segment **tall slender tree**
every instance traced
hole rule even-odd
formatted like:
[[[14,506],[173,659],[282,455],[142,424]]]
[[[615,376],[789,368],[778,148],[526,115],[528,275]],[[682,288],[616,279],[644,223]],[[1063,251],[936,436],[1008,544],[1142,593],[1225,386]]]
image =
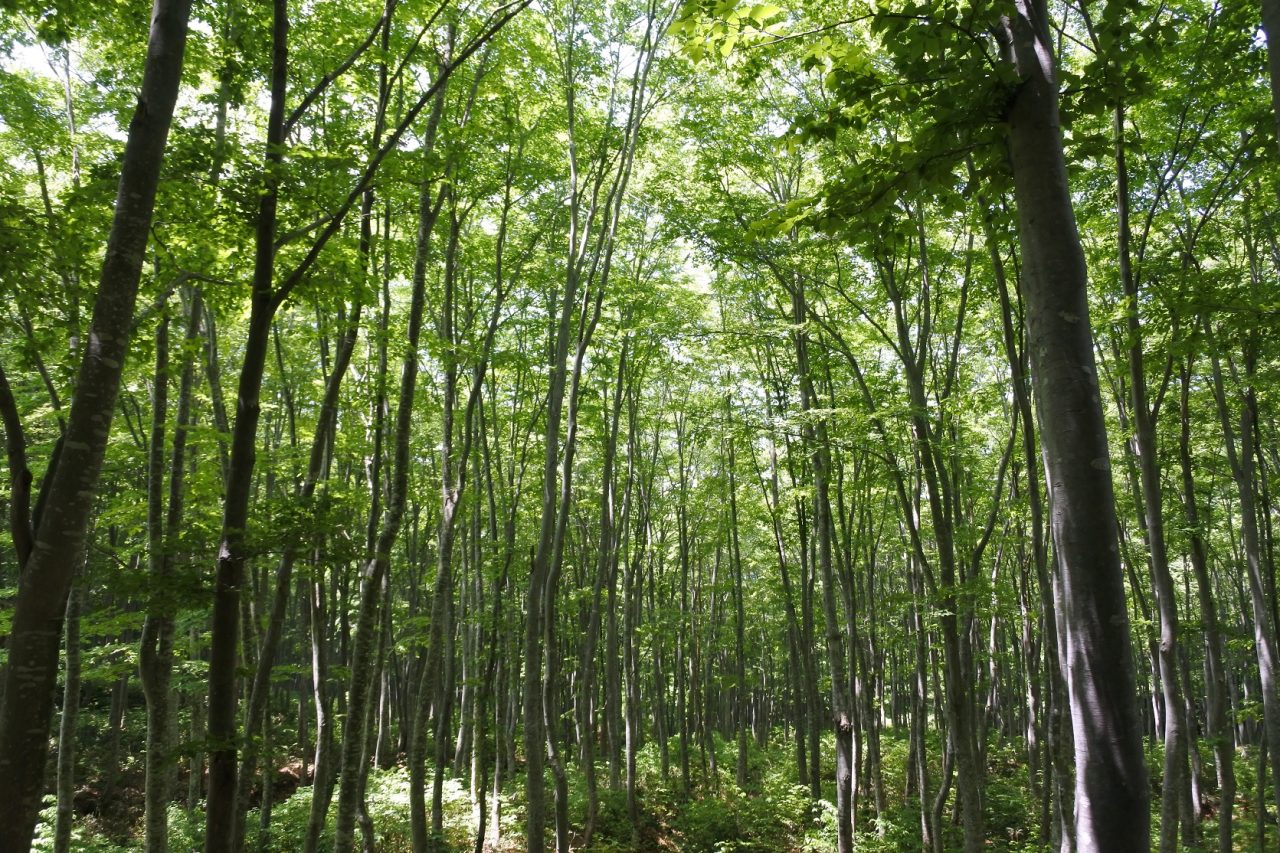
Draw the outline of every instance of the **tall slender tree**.
[[[183,66],[190,6],[189,0],[157,0],[153,6],[142,84],[126,141],[112,223],[87,340],[64,433],[53,458],[33,516],[24,512],[25,500],[16,501],[10,516],[21,571],[8,642],[9,655],[0,714],[0,847],[23,851],[30,846],[44,785],[47,744],[65,606],[74,573],[85,557],[89,526],[132,330],[133,316],[163,159]],[[31,478],[22,461],[20,424],[6,382],[0,390],[0,404],[4,409],[12,477],[19,496],[29,493]]]

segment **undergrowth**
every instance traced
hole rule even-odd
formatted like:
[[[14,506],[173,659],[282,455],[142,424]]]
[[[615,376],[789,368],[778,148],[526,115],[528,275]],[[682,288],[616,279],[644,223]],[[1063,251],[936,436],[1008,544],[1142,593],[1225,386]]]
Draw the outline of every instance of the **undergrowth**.
[[[693,750],[689,786],[686,790],[672,741],[665,775],[657,743],[649,742],[637,753],[637,823],[629,820],[626,789],[610,789],[608,763],[599,764],[599,811],[589,844],[582,835],[587,809],[584,777],[572,768],[569,779],[569,809],[573,850],[616,853],[835,853],[834,771],[829,762],[835,745],[826,737],[821,797],[815,800],[796,774],[793,745],[776,738],[766,747],[749,743],[747,784],[741,787],[735,782],[736,742],[716,739],[715,755]],[[1038,840],[1042,801],[1031,788],[1020,744],[992,744],[988,749],[984,809],[987,850],[997,853],[1037,853],[1051,849]],[[858,853],[894,853],[921,849],[920,804],[914,790],[908,795],[906,735],[890,730],[883,733],[882,754],[886,808],[877,817],[869,793],[859,794],[854,850]],[[404,853],[411,850],[408,771],[402,766],[370,772],[367,801],[379,852]],[[305,785],[272,807],[269,832],[261,833],[257,808],[248,813],[246,850],[268,853],[291,853],[301,848],[311,807],[312,788]],[[464,780],[446,776],[443,787],[444,850],[471,851],[474,844],[473,805]],[[1240,793],[1235,806],[1237,850],[1258,849],[1254,756],[1243,750],[1236,764]],[[79,853],[120,853],[142,849],[140,821],[124,842],[93,814],[76,818],[71,848]],[[500,802],[501,841],[486,848],[494,853],[516,853],[524,849],[525,811],[522,774],[505,787]],[[203,811],[188,811],[175,803],[169,807],[169,846],[172,851],[194,851],[202,848]],[[943,816],[943,850],[959,849],[962,837],[952,798]],[[53,850],[54,809],[50,798],[41,819],[33,851]],[[1200,829],[1205,849],[1216,840],[1216,811],[1210,807]],[[1158,745],[1149,750],[1154,806],[1157,802],[1161,753]],[[929,744],[931,794],[939,783],[940,742]],[[320,851],[332,851],[335,803],[321,837]],[[548,823],[553,823],[552,780],[548,775]],[[548,849],[554,849],[554,826],[547,826]],[[1268,838],[1275,832],[1274,821],[1269,818]],[[1153,814],[1153,835],[1158,829],[1158,815]]]

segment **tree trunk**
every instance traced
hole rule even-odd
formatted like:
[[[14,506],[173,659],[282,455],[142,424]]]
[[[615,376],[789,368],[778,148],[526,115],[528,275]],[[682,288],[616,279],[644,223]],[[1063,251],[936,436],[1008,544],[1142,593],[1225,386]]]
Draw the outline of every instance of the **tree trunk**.
[[[209,778],[205,828],[205,853],[233,853],[240,841],[235,832],[238,740],[237,735],[237,649],[241,627],[241,587],[248,555],[246,537],[255,462],[261,391],[272,318],[279,304],[274,293],[275,245],[280,174],[283,162],[284,116],[288,58],[287,43],[289,26],[287,0],[273,0],[270,100],[262,190],[258,199],[250,316],[238,388],[223,511],[222,535],[216,566],[210,650],[208,716]]]
[[[809,447],[815,490],[814,503],[814,534],[817,538],[818,566],[823,594],[823,612],[831,678],[831,704],[835,741],[837,849],[840,853],[851,853],[853,846],[852,786],[853,782],[852,750],[853,710],[848,692],[847,654],[836,607],[837,588],[832,565],[832,526],[829,487],[831,461],[825,422],[817,419],[816,425],[806,420],[805,437]],[[804,325],[807,321],[807,309],[802,285],[796,284],[793,290],[793,320],[801,330],[794,335],[803,409],[806,414],[818,406],[810,372],[807,338]]]
[[[1280,0],[1261,0],[1261,20],[1267,43],[1267,55],[1272,107],[1278,132],[1280,132]]]
[[[165,599],[171,594],[165,587],[168,580],[163,488],[166,441],[169,319],[166,314],[158,326],[155,343],[156,361],[153,379],[152,426],[147,481],[148,503],[148,552],[153,598],[143,627],[139,658],[139,673],[147,706],[147,719],[145,836],[147,850],[162,853],[167,849],[167,801],[170,776],[169,754],[172,738],[172,698],[170,689],[173,663],[173,609]]]
[[[1046,3],[1041,0],[1018,0],[1015,14],[1002,22],[1003,49],[1022,79],[1009,111],[1008,137],[1019,218],[1024,274],[1021,282],[1027,311],[1028,339],[1046,469],[1051,496],[1051,523],[1064,592],[1067,666],[1076,760],[1076,842],[1081,852],[1147,850],[1149,845],[1148,787],[1136,703],[1128,617],[1122,578],[1106,431],[1098,386],[1087,300],[1087,272],[1071,203],[1058,114],[1057,88]]]
[[[738,787],[745,790],[748,780],[747,719],[747,704],[745,646],[745,623],[743,575],[738,526],[737,485],[735,468],[736,464],[734,441],[732,435],[729,440],[727,464],[730,513],[729,518],[730,531],[731,563],[733,577],[735,693],[734,724],[736,729],[737,753],[735,768],[735,778]]]
[[[1254,340],[1246,341],[1244,376],[1245,385],[1241,395],[1239,432],[1233,427],[1224,389],[1220,361],[1216,353],[1212,355],[1213,386],[1231,472],[1236,483],[1256,656],[1263,709],[1263,730],[1271,764],[1272,790],[1276,805],[1280,808],[1280,693],[1280,653],[1278,649],[1268,585],[1264,580],[1255,499],[1255,456],[1254,451],[1257,405],[1254,387]]]
[[[330,627],[325,612],[325,597],[322,566],[318,558],[312,565],[317,577],[308,583],[307,618],[310,637],[311,677],[313,701],[316,718],[312,799],[303,846],[304,853],[316,853],[332,796],[334,776],[332,767],[334,750],[331,700],[328,695],[328,632]]]
[[[190,0],[155,0],[141,88],[125,146],[120,182],[88,339],[91,343],[81,363],[60,457],[49,483],[42,516],[30,525],[34,532],[31,554],[23,560],[7,646],[9,654],[0,715],[0,849],[25,850],[29,847],[40,807],[65,607],[74,571],[84,561],[89,523],[127,351],[131,324],[167,137],[175,105],[185,49]]]
[[[76,583],[69,594],[66,615],[64,689],[58,736],[57,769],[57,799],[54,853],[69,853],[74,812],[74,778],[76,743],[76,728],[79,706],[81,680],[80,623],[83,593],[82,587]]]
[[[595,726],[596,658],[601,625],[601,604],[606,579],[613,579],[617,557],[614,531],[616,488],[614,469],[630,338],[622,342],[613,390],[611,408],[606,409],[606,430],[603,450],[598,540],[591,594],[589,622],[580,646],[580,668],[577,700],[580,708],[580,762],[585,779],[587,802],[582,845],[590,845],[599,809],[599,799],[595,760]]]
[[[266,632],[261,642],[245,714],[245,739],[248,748],[265,731],[270,680],[288,609],[293,567],[298,555],[297,543],[288,543],[277,567]],[[324,474],[326,456],[338,422],[338,396],[355,348],[362,305],[356,303],[340,337],[333,367],[327,377],[303,481],[294,498],[303,504],[311,500]],[[244,843],[245,817],[247,812],[254,764],[262,757],[257,750],[246,748],[243,752],[237,783],[234,829],[235,845],[240,849]],[[267,806],[271,781],[264,768],[262,783],[264,812]]]
[[[1180,805],[1187,786],[1187,728],[1178,661],[1178,611],[1164,531],[1161,477],[1153,412],[1148,401],[1143,353],[1142,329],[1139,311],[1139,282],[1132,267],[1130,255],[1129,197],[1125,145],[1125,109],[1122,105],[1116,107],[1114,117],[1118,228],[1117,247],[1120,273],[1128,305],[1128,368],[1135,444],[1138,458],[1149,558],[1159,618],[1158,662],[1164,710],[1164,757],[1159,848],[1162,853],[1177,853]]]
[[[1233,848],[1232,826],[1236,783],[1234,768],[1235,746],[1234,729],[1228,714],[1229,692],[1227,683],[1226,656],[1215,596],[1209,572],[1207,547],[1203,536],[1191,454],[1190,382],[1190,355],[1181,370],[1179,459],[1181,472],[1184,509],[1190,547],[1191,562],[1197,585],[1198,598],[1205,634],[1206,658],[1206,727],[1213,747],[1219,794],[1219,853],[1230,853]]]
[[[365,747],[365,719],[372,684],[370,680],[376,639],[378,603],[381,598],[383,579],[389,568],[392,549],[398,536],[408,494],[409,443],[419,364],[418,349],[425,306],[426,266],[429,257],[432,232],[444,195],[433,204],[429,185],[424,185],[420,194],[419,223],[407,336],[401,368],[401,378],[395,426],[391,493],[373,549],[362,572],[358,618],[351,667],[350,684],[340,758],[338,808],[335,833],[335,851],[349,853],[353,846],[356,811],[361,804],[363,784],[368,769],[363,762]],[[433,138],[442,103],[444,89],[441,85],[433,109],[429,132]]]

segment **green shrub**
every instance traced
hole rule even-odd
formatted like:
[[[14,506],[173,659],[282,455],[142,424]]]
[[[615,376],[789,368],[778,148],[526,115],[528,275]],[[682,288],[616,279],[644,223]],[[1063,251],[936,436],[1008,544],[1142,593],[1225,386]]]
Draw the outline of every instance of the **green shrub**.
[[[98,831],[93,822],[77,818],[72,821],[71,849],[81,853],[118,853],[131,849],[117,844]],[[40,813],[31,849],[33,853],[49,853],[53,852],[56,824],[56,802],[53,796],[47,796],[44,801],[46,806]]]
[[[737,819],[732,804],[721,799],[709,797],[689,801],[680,812],[675,825],[686,843],[684,849],[692,853],[718,853],[729,848],[722,846],[730,842],[736,842],[740,839]]]

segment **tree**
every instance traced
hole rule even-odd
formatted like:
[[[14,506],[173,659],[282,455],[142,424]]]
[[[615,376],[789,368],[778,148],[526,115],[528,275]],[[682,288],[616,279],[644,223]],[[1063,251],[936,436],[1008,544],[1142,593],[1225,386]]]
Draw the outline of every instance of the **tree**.
[[[43,790],[47,738],[65,607],[73,576],[87,549],[86,537],[128,347],[138,287],[167,138],[183,66],[190,4],[184,0],[156,0],[152,13],[142,85],[123,153],[116,205],[87,340],[64,433],[49,465],[53,471],[30,516],[27,510],[32,477],[26,466],[21,428],[7,380],[0,382],[0,405],[4,410],[11,474],[16,499],[11,512],[11,533],[20,565],[20,587],[8,644],[9,653],[0,718],[0,796],[2,803],[0,841],[6,848],[25,849],[30,845]]]
[[[1076,844],[1079,851],[1145,849],[1149,844],[1147,780],[1136,708],[1134,682],[1107,443],[1087,303],[1088,275],[1072,209],[1058,116],[1056,71],[1045,58],[1052,55],[1046,3],[1026,2],[1004,23],[1003,51],[1022,79],[1009,111],[1009,142],[1024,267],[1021,285],[1027,308],[1027,336],[1050,494],[1050,519],[1065,598],[1066,655],[1076,761]]]

